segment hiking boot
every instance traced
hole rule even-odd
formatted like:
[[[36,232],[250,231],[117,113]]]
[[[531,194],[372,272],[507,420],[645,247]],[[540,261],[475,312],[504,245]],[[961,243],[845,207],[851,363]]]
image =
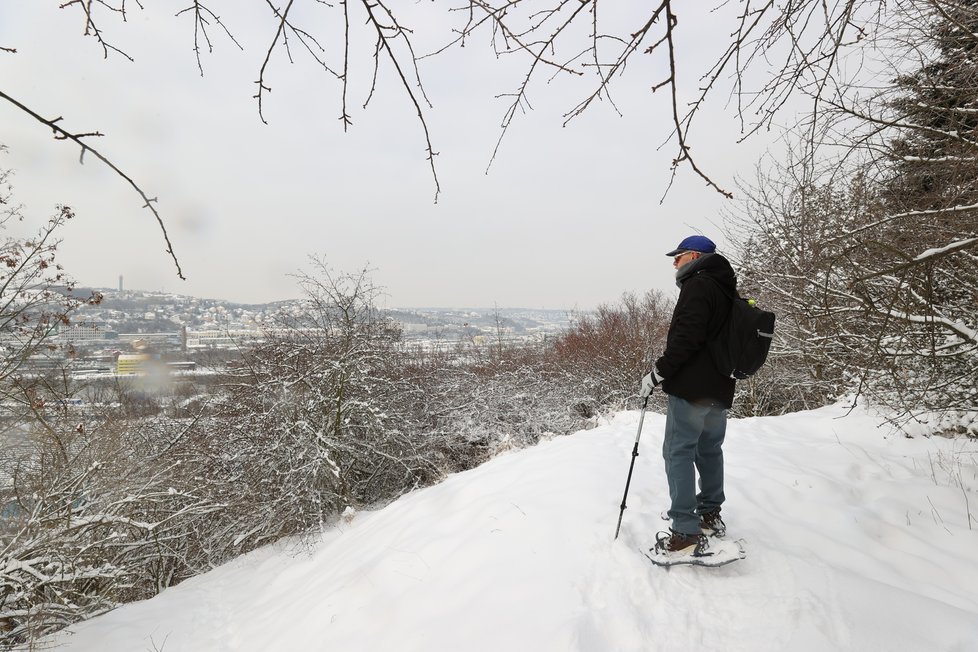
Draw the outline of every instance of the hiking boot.
[[[725,536],[725,525],[720,515],[720,508],[714,510],[700,515],[700,527],[705,535],[719,538]]]
[[[687,534],[674,531],[670,529],[668,533],[664,532],[660,532],[657,537],[654,549],[655,553],[674,553],[700,555],[708,549],[708,542],[706,537],[702,534]]]

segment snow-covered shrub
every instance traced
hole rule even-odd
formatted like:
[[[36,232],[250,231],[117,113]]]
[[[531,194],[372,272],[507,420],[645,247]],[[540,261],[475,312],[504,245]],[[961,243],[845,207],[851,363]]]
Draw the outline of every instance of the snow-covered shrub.
[[[439,413],[445,416],[441,428],[456,431],[456,436],[477,444],[490,455],[501,448],[531,445],[544,437],[566,433],[584,426],[588,416],[581,413],[579,406],[588,399],[576,377],[553,365],[550,347],[542,344],[524,343],[501,349],[472,350],[466,354],[467,365],[453,365],[456,374],[437,374],[434,383],[441,386]]]
[[[0,646],[22,643],[129,601],[146,598],[201,569],[190,557],[191,540],[187,536],[193,525],[220,508],[194,487],[178,484],[177,461],[166,456],[183,437],[185,425],[172,422],[125,423],[78,413],[70,408],[39,408],[36,420],[19,425],[17,445],[6,447],[0,462],[0,473],[9,482],[2,490],[2,516],[0,520]]]
[[[300,311],[269,329],[266,341],[247,350],[189,440],[204,469],[200,476],[209,498],[227,507],[211,519],[207,548],[243,550],[332,521],[347,509],[388,501],[409,490],[435,482],[448,473],[473,467],[504,447],[528,445],[549,434],[567,432],[584,424],[571,407],[579,399],[561,371],[550,366],[536,345],[509,347],[462,344],[451,350],[431,351],[403,343],[398,328],[374,306],[378,291],[365,273],[335,276],[323,265],[317,265],[317,275],[299,277],[307,296]]]
[[[593,314],[580,315],[567,333],[560,337],[554,345],[551,356],[552,364],[575,380],[573,386],[584,397],[580,405],[583,415],[589,415],[598,409],[621,408],[631,398],[636,396],[641,378],[651,369],[655,360],[663,351],[672,311],[672,303],[660,291],[651,291],[641,297],[626,293],[617,304],[600,306]]]

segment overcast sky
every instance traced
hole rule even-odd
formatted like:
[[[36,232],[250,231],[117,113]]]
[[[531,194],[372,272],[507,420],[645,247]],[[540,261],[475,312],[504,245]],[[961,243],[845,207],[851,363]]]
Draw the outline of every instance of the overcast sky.
[[[128,289],[162,290],[246,302],[264,302],[298,295],[291,273],[308,268],[309,255],[323,256],[336,271],[355,271],[369,264],[389,306],[482,306],[586,309],[617,300],[623,292],[673,288],[671,263],[663,254],[685,236],[699,231],[726,245],[718,229],[725,200],[684,167],[663,203],[675,146],[658,147],[670,135],[669,95],[649,89],[663,75],[662,61],[639,54],[612,89],[622,117],[605,101],[562,128],[562,115],[591,90],[589,80],[547,82],[545,73],[529,93],[535,110],[515,120],[491,169],[485,174],[507,102],[495,96],[515,90],[526,67],[525,57],[495,58],[484,39],[420,63],[432,109],[426,109],[442,192],[436,204],[420,126],[406,95],[383,65],[375,97],[363,111],[372,71],[362,63],[353,69],[351,98],[354,126],[345,134],[339,121],[340,85],[296,49],[294,66],[280,52],[271,64],[264,125],[258,117],[254,83],[273,32],[264,3],[251,3],[264,12],[249,17],[237,3],[217,3],[244,52],[214,30],[215,53],[204,57],[201,78],[193,52],[192,22],[150,1],[144,11],[129,3],[129,22],[106,21],[106,38],[136,59],[104,54],[94,39],[85,37],[79,8],[58,9],[58,1],[4,0],[0,12],[0,46],[18,49],[16,54],[0,53],[0,88],[48,117],[62,116],[65,128],[106,134],[92,143],[156,198],[187,280],[178,280],[154,219],[129,187],[92,157],[79,166],[77,146],[52,139],[46,128],[6,103],[0,103],[0,142],[8,146],[0,165],[15,169],[15,191],[33,230],[64,202],[78,214],[63,234],[61,262],[84,285],[115,287],[121,274]],[[737,172],[750,176],[755,161],[777,138],[771,133],[738,146],[739,126],[719,96],[713,110],[702,117],[692,140],[699,164],[732,190]],[[691,91],[727,30],[717,20],[680,14],[684,72]],[[452,17],[430,2],[415,6],[421,52],[444,40]],[[359,39],[361,61],[368,61],[372,41]]]

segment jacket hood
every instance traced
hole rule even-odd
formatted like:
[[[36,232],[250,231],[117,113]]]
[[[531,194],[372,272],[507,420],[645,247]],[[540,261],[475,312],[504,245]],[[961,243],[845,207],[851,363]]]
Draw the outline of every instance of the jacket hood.
[[[676,283],[679,288],[690,278],[698,274],[707,274],[732,291],[736,291],[736,276],[730,263],[722,255],[713,253],[703,255],[681,267],[676,274]]]

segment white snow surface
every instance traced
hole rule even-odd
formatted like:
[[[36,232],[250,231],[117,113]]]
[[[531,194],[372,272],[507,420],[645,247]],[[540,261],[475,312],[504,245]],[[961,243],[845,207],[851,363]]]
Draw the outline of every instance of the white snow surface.
[[[654,568],[641,552],[667,524],[659,516],[669,503],[660,451],[664,416],[647,414],[620,538],[613,537],[640,413],[623,412],[589,430],[502,455],[479,467],[408,495],[377,511],[361,512],[303,546],[282,543],[253,552],[140,603],[131,604],[62,632],[50,641],[66,651],[389,651],[393,652],[490,651],[822,651],[830,650],[964,652],[978,649],[978,441],[902,436],[865,411],[834,407],[779,417],[730,420],[725,447],[728,538],[744,540],[748,558],[722,568]]]

